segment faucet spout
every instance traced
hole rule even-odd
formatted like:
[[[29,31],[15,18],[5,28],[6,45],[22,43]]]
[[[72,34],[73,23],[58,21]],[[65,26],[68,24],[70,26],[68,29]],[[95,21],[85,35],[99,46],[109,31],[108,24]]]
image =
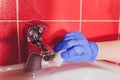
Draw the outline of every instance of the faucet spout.
[[[39,70],[41,70],[42,63],[42,59],[41,55],[35,52],[33,52],[29,54],[27,61],[25,65],[25,72],[35,72]]]
[[[25,72],[32,73],[38,71],[42,69],[42,59],[44,59],[46,61],[52,61],[55,57],[55,53],[48,52],[46,53],[40,54],[36,52],[31,52],[29,55],[27,60],[25,64]]]

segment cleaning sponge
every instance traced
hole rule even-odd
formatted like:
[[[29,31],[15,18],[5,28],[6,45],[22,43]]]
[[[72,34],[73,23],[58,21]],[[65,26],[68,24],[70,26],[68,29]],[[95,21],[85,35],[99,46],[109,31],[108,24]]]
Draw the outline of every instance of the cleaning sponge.
[[[53,66],[61,66],[64,60],[61,56],[61,53],[65,50],[61,50],[61,51],[56,52],[55,58],[51,61],[49,61],[49,65],[50,64]]]

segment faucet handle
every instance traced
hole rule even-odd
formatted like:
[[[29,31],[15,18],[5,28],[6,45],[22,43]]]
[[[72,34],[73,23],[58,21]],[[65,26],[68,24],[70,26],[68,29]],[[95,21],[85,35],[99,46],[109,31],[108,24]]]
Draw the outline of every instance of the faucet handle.
[[[40,40],[41,38],[41,36],[43,32],[44,28],[46,28],[46,26],[41,25],[31,24],[28,29],[28,36],[27,37],[28,41],[34,42],[32,41]]]
[[[42,34],[44,30],[44,28],[47,28],[47,26],[43,24],[40,24],[36,23],[38,24],[30,22],[28,23],[26,24],[28,24],[27,37],[27,41],[32,43],[33,44],[37,45],[42,52],[44,52],[49,51],[44,44],[42,40]]]

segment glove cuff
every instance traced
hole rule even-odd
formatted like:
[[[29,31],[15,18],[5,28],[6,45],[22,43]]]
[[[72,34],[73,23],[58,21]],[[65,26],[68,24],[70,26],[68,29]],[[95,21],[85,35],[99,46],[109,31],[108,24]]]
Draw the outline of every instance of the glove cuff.
[[[92,51],[93,56],[90,58],[90,62],[96,61],[94,60],[96,59],[98,52],[98,44],[97,46],[96,42],[89,42],[89,45]]]

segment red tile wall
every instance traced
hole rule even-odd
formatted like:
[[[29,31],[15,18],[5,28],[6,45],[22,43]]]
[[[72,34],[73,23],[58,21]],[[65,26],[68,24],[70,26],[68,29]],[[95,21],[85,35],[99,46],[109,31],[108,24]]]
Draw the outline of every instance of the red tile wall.
[[[117,40],[118,38],[118,24],[119,26],[118,22],[82,22],[82,28],[81,32],[87,37],[89,41],[98,41],[96,42],[100,41],[98,42],[102,41]]]
[[[15,20],[16,18],[16,0],[0,0],[0,20]]]
[[[16,23],[14,22],[0,22],[0,65],[7,65],[14,64],[19,62],[18,59],[19,61],[18,48],[18,43],[17,32]]]
[[[83,4],[82,9],[83,9],[82,12],[82,19],[85,20],[118,20],[119,19],[120,5],[120,1],[118,0],[81,0],[83,1],[82,6]]]
[[[26,54],[27,49],[24,32],[25,24],[29,21],[34,20],[38,20],[46,23],[48,26],[43,35],[43,37],[44,41],[51,45],[53,45],[57,44],[60,40],[66,33],[71,31],[78,30],[82,32],[89,41],[102,41],[115,40],[119,39],[118,32],[119,34],[120,16],[120,0],[0,0],[0,66],[19,63],[21,62],[25,62],[26,58],[27,58]]]
[[[19,7],[20,5],[19,12],[19,17],[22,21],[23,19],[28,20],[30,20],[28,19],[33,20],[37,19],[40,20],[79,20],[80,9],[79,4],[80,6],[80,0],[74,0],[76,1],[70,0],[49,0],[51,1],[47,0],[30,0],[32,1],[24,0],[19,0]]]

